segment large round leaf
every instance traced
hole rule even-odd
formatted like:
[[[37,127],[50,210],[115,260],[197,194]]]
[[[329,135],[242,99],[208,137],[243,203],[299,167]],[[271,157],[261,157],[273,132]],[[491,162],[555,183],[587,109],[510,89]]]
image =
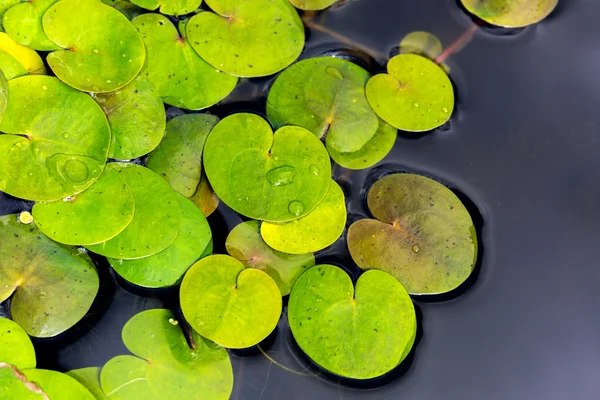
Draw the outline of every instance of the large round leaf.
[[[296,11],[287,0],[207,0],[206,2],[214,12],[202,12],[191,18],[187,27],[187,36],[194,50],[205,60],[214,67],[235,76],[248,77],[255,77],[271,75],[287,67],[299,56],[304,46],[304,27]]]
[[[230,256],[220,255],[213,255],[198,261],[186,274],[180,288],[181,308],[186,319],[199,334],[225,347],[232,348],[246,348],[257,344],[263,340],[275,329],[282,310],[281,292],[273,279],[263,271],[253,268],[245,268],[243,263]]]
[[[121,12],[97,0],[61,0],[52,6],[43,16],[43,29],[49,39],[64,49],[47,55],[47,62],[58,78],[76,89],[91,92],[108,92],[121,88],[134,79],[144,65],[145,57],[145,50],[143,41],[130,22]]]
[[[125,260],[109,259],[110,263],[117,273],[129,282],[144,287],[154,288],[171,286],[177,284],[191,265],[200,258],[212,239],[210,227],[206,219],[199,208],[189,200],[178,194],[178,198],[182,213],[182,224],[180,232],[174,242],[166,249],[159,253],[152,256],[135,260]]]
[[[288,295],[292,286],[298,277],[307,269],[315,265],[315,259],[312,253],[299,254],[297,255],[288,254],[275,250],[267,245],[260,235],[260,226],[258,221],[247,221],[236,226],[229,234],[226,240],[225,246],[229,254],[243,263],[246,268],[255,268],[266,272],[277,284],[283,296]]]
[[[169,310],[155,309],[142,312],[134,316],[125,326],[122,334],[125,345],[135,356],[126,355],[113,358],[103,368],[101,374],[101,387],[109,400],[166,399],[188,399],[225,400],[229,398],[233,385],[233,375],[231,363],[226,350],[192,332],[192,336],[196,349],[190,349],[174,315]]]
[[[0,0],[0,32],[4,32],[2,21],[4,15],[8,9],[17,4],[22,0]]]
[[[207,217],[211,215],[217,208],[220,201],[218,197],[214,192],[205,174],[202,174],[200,182],[197,188],[195,193],[189,199],[200,208],[203,214]]]
[[[354,289],[351,278],[340,268],[329,265],[321,265],[308,270],[298,279],[291,292],[288,308],[288,314],[291,331],[300,348],[316,363],[325,369],[340,376],[356,379],[368,379],[380,376],[395,368],[409,353],[416,337],[416,317],[414,307],[407,292],[395,278],[381,271],[369,271],[360,276]]]
[[[164,102],[171,105],[192,110],[199,110],[213,105],[225,98],[236,86],[238,79],[217,70],[200,58],[192,48],[185,35],[181,36],[177,29],[167,17],[157,14],[145,14],[134,19],[133,23],[142,36],[148,52],[146,65],[142,73],[157,89]],[[179,29],[183,32],[185,28],[185,21],[181,21]]]
[[[59,334],[70,328],[82,318],[89,309],[96,295],[99,285],[98,275],[89,256],[75,248],[62,246],[52,241],[44,235],[33,225],[18,223],[16,214],[0,217],[0,302],[12,296],[11,307],[12,318],[30,335],[36,337],[51,337]]]
[[[319,251],[333,244],[342,235],[346,222],[346,209],[344,193],[336,182],[332,180],[328,193],[322,202],[309,214],[297,220],[285,223],[276,223],[264,222],[261,226],[261,236],[270,247],[283,252],[294,254],[300,254]]]
[[[131,0],[131,2],[143,8],[150,10],[157,10],[160,6],[160,11],[162,14],[173,15],[180,15],[187,14],[196,10],[202,2],[202,0]]]
[[[346,60],[330,57],[319,57],[298,62],[280,74],[269,92],[267,103],[267,115],[276,128],[288,124],[301,126],[309,130],[320,138],[326,136],[327,149],[341,152],[354,152],[363,148],[375,134],[379,125],[377,116],[370,107],[365,95],[365,86],[371,75],[362,68]]]
[[[461,0],[461,2],[466,9],[476,16],[491,24],[508,28],[519,28],[540,22],[550,14],[557,6],[559,0]]]
[[[36,364],[36,357],[33,345],[27,333],[15,322],[6,318],[0,317],[0,363],[7,363],[21,369],[26,368],[35,368]]]
[[[55,371],[39,369],[30,369],[22,371],[28,381],[35,382],[48,397],[50,400],[96,400],[94,396],[80,383],[75,379],[65,374]]]
[[[37,52],[25,46],[20,45],[10,38],[6,33],[0,32],[0,68],[8,80],[27,74],[46,74],[46,69],[42,60]]]
[[[112,140],[108,157],[123,160],[128,160],[140,157],[154,150],[160,143],[165,133],[166,117],[163,102],[155,89],[146,79],[138,77],[122,89],[106,94],[99,94],[94,97],[107,116],[112,131]]]
[[[380,74],[371,78],[367,84],[366,91],[367,98],[374,111],[384,120],[393,126],[404,131],[419,132],[432,130],[444,124],[451,117],[454,107],[454,95],[452,83],[444,71],[432,61],[424,57],[414,54],[400,54],[391,59],[387,66],[388,74]]]
[[[296,8],[303,10],[322,10],[334,4],[340,0],[289,0]]]
[[[48,203],[36,203],[33,208],[33,216],[38,227],[42,232],[57,242],[70,245],[91,245],[103,242],[113,238],[125,229],[132,221],[135,210],[134,198],[131,190],[119,173],[111,169],[106,169],[102,176],[87,190],[65,201],[61,200]]]
[[[10,400],[14,399],[23,400],[48,400],[48,397],[44,397],[43,391],[34,383],[28,382],[26,377],[15,367],[6,363],[0,362],[0,388],[1,390],[0,395],[2,400]]]
[[[182,220],[182,214],[176,194],[164,180],[147,168],[135,164],[117,163],[111,163],[106,167],[119,173],[131,190],[135,201],[135,213],[132,221],[123,231],[113,238],[105,242],[86,247],[92,251],[103,256],[120,259],[135,259],[147,257],[158,253],[164,250],[174,242],[180,231]]]
[[[221,200],[236,211],[250,218],[279,222],[283,222],[299,218],[311,212],[325,197],[331,180],[331,166],[327,152],[320,140],[304,128],[292,126],[281,127],[274,135],[268,123],[258,115],[241,113],[229,116],[218,123],[212,131],[206,143],[204,157],[205,170],[212,187]]]
[[[87,367],[66,372],[67,375],[75,379],[81,384],[94,396],[96,400],[105,400],[107,399],[100,385],[100,373],[101,369],[98,367]]]
[[[368,207],[376,219],[365,219],[355,222],[350,228],[348,234],[348,246],[353,259],[362,269],[380,269],[394,275],[411,294],[439,294],[453,290],[466,280],[472,272],[475,264],[477,252],[477,238],[471,217],[465,207],[452,191],[436,181],[422,176],[410,174],[393,174],[385,177],[375,183],[370,190],[368,196]]]
[[[42,26],[42,18],[45,12],[54,4],[59,0],[32,0],[24,1],[12,7],[6,11],[3,20],[4,29],[11,38],[20,44],[36,50],[47,51],[57,50],[61,48],[58,46],[47,37]]]
[[[110,130],[107,120],[99,106],[88,96],[69,87],[53,77],[30,75],[11,80],[9,84],[10,100],[3,120],[0,125],[0,131],[7,134],[0,134],[0,190],[17,197],[31,200],[52,201],[76,194],[88,188],[101,174],[106,160],[110,139]]]
[[[216,116],[205,114],[186,114],[173,118],[168,122],[165,137],[158,148],[148,157],[146,165],[167,180],[174,190],[187,197],[193,196],[197,189],[200,182],[202,169],[202,152],[209,133],[219,120]]]

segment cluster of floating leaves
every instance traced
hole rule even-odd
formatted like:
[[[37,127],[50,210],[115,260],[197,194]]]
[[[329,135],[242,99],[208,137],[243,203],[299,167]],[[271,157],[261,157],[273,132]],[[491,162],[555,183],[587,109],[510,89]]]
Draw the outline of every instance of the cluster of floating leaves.
[[[304,27],[297,10],[320,10],[333,5],[333,0],[205,0],[211,10],[199,9],[201,0],[0,0],[0,118],[0,191],[35,203],[31,212],[0,217],[0,302],[10,299],[11,320],[0,317],[0,387],[10,399],[117,399],[197,397],[226,400],[233,387],[233,373],[227,350],[256,346],[275,330],[283,309],[282,296],[289,296],[288,314],[291,331],[300,348],[319,366],[342,377],[367,380],[394,370],[410,353],[418,330],[411,295],[445,294],[459,287],[472,273],[477,255],[477,236],[470,214],[452,191],[432,179],[406,173],[384,176],[368,190],[368,205],[372,218],[355,221],[347,231],[347,244],[353,260],[365,271],[355,284],[342,267],[316,264],[315,253],[335,243],[345,232],[347,217],[344,190],[332,178],[332,161],[347,169],[367,169],[384,159],[394,145],[397,131],[428,132],[448,122],[454,110],[454,90],[445,69],[435,61],[442,51],[440,40],[420,31],[403,39],[400,54],[388,61],[387,72],[374,76],[348,59],[320,56],[296,62],[305,44]],[[64,333],[87,314],[99,290],[99,275],[88,251],[106,257],[116,273],[132,284],[150,289],[179,286],[182,318],[160,308],[135,315],[123,328],[123,342],[132,354],[115,357],[101,368],[88,368],[62,373],[38,369],[30,336],[43,339]],[[205,109],[225,99],[242,79],[278,74],[267,96],[265,117],[242,112],[220,119],[208,113],[185,113],[167,121],[165,104],[190,111]],[[485,21],[504,26],[523,26],[545,18],[557,1],[462,1],[465,8]],[[234,227],[225,243],[228,255],[213,255],[212,233],[206,217],[216,210],[219,200],[249,220]]]

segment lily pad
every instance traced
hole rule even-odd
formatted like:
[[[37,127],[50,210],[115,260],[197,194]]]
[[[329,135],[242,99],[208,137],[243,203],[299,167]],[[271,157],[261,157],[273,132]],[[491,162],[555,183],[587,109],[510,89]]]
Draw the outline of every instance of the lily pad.
[[[218,197],[214,192],[205,174],[202,175],[200,182],[195,192],[190,199],[195,204],[199,207],[203,214],[207,217],[211,215],[217,208],[220,201]]]
[[[288,0],[297,8],[303,10],[309,11],[318,10],[322,10],[327,8],[340,0]]]
[[[134,198],[131,190],[120,174],[112,169],[107,169],[94,185],[87,190],[65,201],[61,200],[55,202],[34,204],[32,213],[37,226],[45,234],[57,242],[70,245],[91,245],[107,241],[122,232],[131,222],[134,216],[135,208]]]
[[[29,74],[34,74],[41,75],[46,74],[46,69],[42,60],[38,53],[28,47],[20,45],[13,40],[5,33],[0,32],[0,69],[5,75],[8,80],[21,76]]]
[[[399,282],[390,275],[381,271],[368,271],[359,277],[355,289],[349,276],[340,268],[330,265],[319,265],[305,272],[297,281],[292,290],[288,307],[289,322],[292,333],[300,348],[316,363],[323,368],[337,375],[354,379],[368,379],[380,376],[394,369],[408,355],[416,337],[416,317],[414,307],[408,294]]]
[[[365,96],[365,87],[371,75],[362,68],[346,60],[332,57],[320,57],[300,61],[281,73],[270,90],[267,102],[267,115],[276,128],[286,125],[297,125],[306,128],[320,138],[325,136],[328,150],[334,150],[340,152],[355,152],[363,148],[376,133],[379,126],[377,115],[373,112]]]
[[[257,77],[270,75],[284,69],[297,59],[304,47],[304,27],[296,11],[288,0],[206,0],[206,4],[215,12],[202,12],[191,18],[187,27],[187,35],[191,45],[198,54],[212,66],[229,74],[242,77]]]
[[[143,8],[150,10],[157,10],[160,6],[160,13],[170,15],[174,15],[176,16],[190,13],[196,10],[202,2],[202,0],[131,0],[131,2]]]
[[[2,400],[10,400],[14,399],[23,400],[46,400],[49,398],[44,396],[43,392],[34,382],[28,382],[26,377],[15,367],[6,363],[0,362],[0,387],[3,391],[0,393]]]
[[[206,140],[210,132],[219,120],[216,116],[205,114],[186,114],[171,119],[168,123],[165,137],[158,148],[148,157],[146,166],[166,179],[174,190],[187,197],[193,196],[197,189],[200,182],[202,169],[202,154]]]
[[[163,102],[155,89],[146,79],[139,77],[121,89],[107,94],[99,94],[95,96],[95,100],[102,108],[107,116],[112,131],[112,141],[109,152],[109,157],[122,160],[128,160],[140,157],[149,153],[157,147],[165,134],[166,118]]]
[[[443,51],[443,45],[438,37],[428,32],[422,31],[414,31],[416,32],[411,32],[404,37],[400,43],[400,53],[411,53],[420,55],[434,61]]]
[[[122,334],[125,345],[135,356],[125,355],[115,357],[104,366],[101,373],[101,385],[108,398],[112,400],[161,399],[193,399],[198,398],[214,400],[225,400],[229,398],[233,385],[233,371],[227,351],[193,332],[191,335],[195,343],[195,350],[190,349],[176,318],[169,310],[155,309],[142,312],[134,316],[125,326]]]
[[[144,14],[134,19],[133,23],[142,36],[148,52],[146,65],[142,73],[156,88],[165,103],[174,106],[192,110],[204,109],[217,103],[227,97],[236,86],[238,79],[223,73],[211,66],[196,54],[185,35],[180,33],[167,17],[157,14]],[[179,31],[184,32],[186,21],[180,21]]]
[[[376,219],[363,219],[356,222],[350,227],[348,234],[348,246],[352,257],[361,269],[380,269],[393,275],[402,283],[409,293],[416,295],[445,293],[455,289],[467,279],[474,269],[477,253],[477,237],[470,214],[453,192],[438,182],[422,176],[410,174],[393,174],[382,178],[373,185],[368,194],[368,207]]]
[[[460,0],[464,7],[471,13],[485,21],[493,25],[509,28],[519,28],[534,24],[539,22],[546,18],[557,6],[559,0],[538,0],[534,1],[528,0]]]
[[[15,322],[6,318],[0,317],[0,362],[10,364],[20,369],[27,368],[35,368],[36,364],[36,357],[33,345],[27,333]]]
[[[86,247],[93,252],[108,257],[120,259],[137,259],[147,257],[158,253],[164,250],[174,242],[180,231],[182,220],[182,214],[176,194],[165,181],[149,169],[135,164],[117,163],[111,163],[107,165],[107,170],[111,169],[119,173],[131,190],[135,201],[135,213],[132,221],[123,231],[113,238],[105,242]]]
[[[225,245],[228,253],[235,258],[242,262],[246,268],[255,268],[266,272],[277,284],[283,296],[288,295],[292,286],[298,277],[306,270],[315,265],[315,259],[312,253],[299,254],[297,255],[288,254],[275,250],[266,244],[260,234],[260,226],[258,221],[247,221],[236,226],[228,235]]]
[[[23,224],[17,221],[17,215],[0,216],[0,303],[12,296],[11,309],[12,318],[32,337],[52,337],[64,332],[80,320],[88,311],[95,297],[99,287],[99,279],[93,263],[87,254],[75,248],[62,246],[52,241],[44,235],[32,224]]]
[[[222,346],[230,348],[246,348],[256,345],[266,338],[276,327],[282,310],[281,293],[276,283],[266,272],[253,268],[246,268],[242,262],[232,257],[223,255],[213,255],[198,261],[185,275],[180,290],[181,308],[186,319],[196,332]]]
[[[125,86],[137,76],[144,64],[146,53],[143,41],[129,20],[119,11],[97,0],[61,0],[52,6],[43,16],[43,29],[49,39],[65,50],[55,51],[47,56],[47,62],[58,78],[69,85],[80,90],[90,92],[110,92]]]
[[[371,78],[367,84],[366,89],[367,98],[374,111],[385,121],[397,128],[405,131],[416,132],[428,131],[437,128],[449,120],[454,108],[454,95],[452,83],[446,74],[438,65],[424,57],[413,54],[400,54],[390,60],[387,67],[389,74],[380,74]]]
[[[75,379],[65,374],[55,371],[40,369],[27,369],[22,372],[29,382],[35,382],[47,396],[47,398],[54,400],[95,400],[95,397],[80,383]]]
[[[8,99],[8,82],[3,72],[0,69],[0,122],[4,117],[4,115],[6,110]]]
[[[108,148],[110,141],[110,128],[101,108],[87,95],[69,87],[53,77],[34,75],[28,75],[9,81],[10,100],[4,118],[0,124],[0,144],[0,190],[19,198],[40,201],[54,201],[79,193],[90,187],[101,174],[106,161]]]
[[[42,26],[42,18],[44,14],[51,6],[55,4],[58,0],[36,0],[32,1],[24,1],[8,9],[4,15],[3,21],[4,29],[9,36],[18,43],[35,50],[46,51],[57,50],[61,48],[58,46],[47,37]]]
[[[125,15],[129,19],[131,20],[145,12],[143,9],[133,4],[127,0],[102,0],[103,3],[108,5],[116,9]]]
[[[69,371],[65,373],[76,380],[81,384],[94,396],[96,400],[106,400],[107,398],[101,388],[100,383],[100,375],[101,369],[98,367],[88,367]]]
[[[253,219],[281,222],[297,219],[309,213],[320,203],[327,193],[331,179],[331,165],[326,149],[317,137],[304,128],[293,126],[282,127],[273,134],[271,127],[264,119],[257,115],[245,113],[240,113],[229,116],[218,123],[212,131],[205,145],[204,160],[205,172],[218,197],[230,207],[241,214]]]
[[[21,0],[0,0],[0,31],[4,33],[4,30],[2,22],[3,17],[7,10],[13,6],[20,3]]]
[[[333,244],[342,235],[346,222],[346,209],[344,193],[336,182],[332,181],[327,194],[323,201],[309,214],[297,220],[281,224],[265,222],[261,225],[261,235],[268,246],[280,251],[292,254],[300,254],[319,251]]]
[[[178,194],[178,199],[182,214],[182,224],[180,232],[174,242],[166,249],[159,253],[152,256],[136,260],[126,260],[108,259],[111,265],[119,275],[129,282],[142,287],[155,288],[172,286],[178,283],[192,264],[200,259],[212,238],[210,227],[206,219],[199,208],[189,200]]]

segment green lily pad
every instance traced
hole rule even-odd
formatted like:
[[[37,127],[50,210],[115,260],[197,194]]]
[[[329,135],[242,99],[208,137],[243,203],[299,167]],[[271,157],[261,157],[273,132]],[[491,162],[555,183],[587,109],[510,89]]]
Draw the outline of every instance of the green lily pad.
[[[196,10],[202,2],[202,0],[131,0],[131,2],[139,6],[148,10],[157,10],[160,6],[160,13],[170,15],[174,15],[176,16],[190,13]]]
[[[35,382],[43,391],[48,396],[47,398],[54,400],[95,400],[95,397],[80,383],[75,379],[65,374],[55,371],[39,369],[30,369],[22,371],[29,382]]]
[[[36,0],[34,1],[24,1],[8,9],[4,15],[3,21],[4,29],[9,36],[18,43],[33,49],[43,51],[51,51],[61,49],[47,37],[42,26],[42,18],[44,14],[51,6],[55,4],[58,0]]]
[[[300,254],[319,251],[331,245],[342,235],[346,222],[346,209],[344,193],[336,182],[332,181],[327,194],[323,201],[309,214],[297,220],[281,224],[265,222],[261,225],[261,235],[268,246],[280,251],[292,254]]]
[[[417,295],[446,293],[456,288],[466,280],[473,271],[477,255],[477,237],[470,214],[453,192],[438,182],[422,176],[410,174],[393,174],[382,178],[373,185],[368,194],[368,207],[376,219],[365,219],[357,221],[348,230],[348,247],[355,262],[363,269],[380,269],[393,275],[402,283],[409,293]]]
[[[288,0],[297,8],[303,10],[309,11],[318,10],[322,10],[327,8],[340,0]]]
[[[47,56],[47,62],[58,78],[69,85],[80,90],[90,92],[110,92],[125,86],[137,76],[144,64],[146,53],[143,41],[131,23],[121,12],[97,0],[61,0],[52,6],[43,16],[43,29],[49,39],[65,50],[55,51]]]
[[[260,234],[260,227],[258,221],[247,221],[236,226],[229,234],[225,244],[227,251],[230,255],[243,263],[246,268],[255,268],[266,272],[277,284],[283,296],[288,295],[292,286],[298,277],[306,270],[315,265],[315,259],[312,253],[299,254],[297,255],[288,254],[275,250],[267,245]]]
[[[202,12],[191,18],[187,27],[187,35],[191,45],[198,54],[212,66],[229,74],[242,77],[257,77],[270,75],[282,70],[297,59],[304,47],[304,27],[296,11],[288,0],[206,0],[206,4],[215,12]]]
[[[132,20],[139,15],[145,12],[143,9],[133,4],[127,0],[102,0],[103,3],[108,5],[116,9],[125,15],[128,19]]]
[[[76,380],[81,384],[94,396],[96,400],[106,400],[107,398],[101,388],[100,383],[100,375],[101,369],[98,367],[88,367],[69,371],[65,373]]]
[[[23,400],[46,400],[49,398],[43,396],[43,392],[35,383],[29,382],[22,372],[12,365],[6,363],[0,362],[0,389],[2,389],[0,395],[3,400],[10,400],[14,399]]]
[[[387,67],[389,74],[380,74],[371,78],[367,84],[366,89],[367,98],[374,111],[385,121],[397,128],[405,131],[416,132],[428,131],[437,128],[449,120],[454,108],[454,95],[452,83],[446,74],[438,65],[424,57],[413,54],[400,54],[390,60]]]
[[[408,355],[416,337],[416,316],[413,304],[407,292],[398,281],[388,274],[381,271],[368,271],[359,277],[355,289],[349,276],[340,268],[330,265],[321,265],[308,270],[298,279],[291,292],[288,308],[289,323],[293,335],[300,348],[316,363],[323,368],[337,375],[354,379],[368,379],[380,376],[394,369]]]
[[[3,118],[6,110],[8,99],[8,82],[3,72],[0,69],[0,122]]]
[[[411,53],[420,55],[434,61],[443,51],[443,46],[439,38],[431,33],[423,31],[415,31],[408,34],[400,41],[400,53]]]
[[[326,136],[327,149],[342,152],[355,152],[363,148],[376,133],[379,125],[377,116],[370,107],[365,96],[365,87],[371,75],[362,68],[346,60],[332,57],[320,57],[300,61],[281,73],[270,90],[267,102],[267,115],[276,128],[286,125],[297,125],[306,128],[320,138]]]
[[[36,357],[33,345],[28,335],[23,328],[15,322],[6,318],[0,317],[0,362],[10,364],[20,369],[27,368],[35,368],[36,364]]]
[[[0,303],[12,296],[11,307],[12,318],[32,337],[52,337],[64,332],[80,320],[89,309],[98,291],[99,279],[93,263],[87,254],[75,248],[60,245],[52,241],[40,232],[35,225],[18,223],[16,214],[0,217]]]
[[[211,66],[196,54],[185,35],[181,35],[167,17],[157,14],[144,14],[134,19],[133,23],[142,36],[148,52],[146,65],[142,73],[155,87],[166,104],[192,110],[199,110],[213,105],[227,97],[236,86],[238,79],[223,73]],[[179,31],[184,32],[186,21],[180,21]]]
[[[108,259],[111,265],[119,275],[129,282],[142,287],[155,288],[172,286],[178,283],[190,266],[200,258],[207,247],[212,238],[210,227],[206,219],[199,208],[189,200],[178,194],[178,198],[182,213],[182,224],[180,232],[174,242],[166,249],[159,253],[149,257],[135,260],[126,260]]]
[[[293,126],[282,127],[273,134],[271,127],[262,117],[252,114],[240,113],[229,116],[218,123],[212,131],[205,145],[204,160],[205,172],[215,192],[222,201],[239,213],[253,219],[281,222],[297,219],[311,212],[325,197],[331,180],[331,165],[326,149],[317,137],[304,128]]]
[[[42,60],[38,53],[28,47],[20,45],[10,38],[6,33],[0,32],[0,69],[5,75],[8,80],[29,74],[36,74],[41,75],[46,74],[46,69]]]
[[[528,0],[460,0],[464,7],[471,13],[485,21],[493,25],[509,28],[519,28],[534,24],[539,22],[546,18],[557,6],[559,0],[538,0],[534,1]]]
[[[168,123],[165,137],[158,148],[149,156],[146,163],[147,167],[159,174],[172,186],[174,190],[187,197],[193,196],[197,189],[200,182],[202,169],[202,152],[209,133],[219,120],[216,116],[205,114],[186,114],[171,119]]]
[[[211,215],[217,208],[220,201],[218,197],[214,192],[205,174],[202,174],[200,182],[197,188],[195,193],[190,197],[190,200],[199,207],[203,214],[207,217]]]
[[[19,198],[40,201],[55,201],[78,193],[88,188],[101,174],[106,160],[108,147],[110,142],[110,129],[105,116],[99,106],[87,95],[69,87],[53,77],[34,75],[28,75],[9,81],[10,100],[4,118],[0,124],[0,144],[0,190]]]
[[[163,102],[155,89],[146,79],[139,77],[121,89],[110,93],[96,95],[95,99],[107,116],[112,131],[112,141],[109,152],[109,157],[122,160],[128,160],[140,157],[149,153],[157,147],[165,134],[166,118]]]
[[[127,185],[121,175],[112,169],[107,169],[92,187],[67,201],[60,200],[55,202],[34,204],[32,213],[37,226],[45,234],[57,242],[69,245],[91,245],[101,243],[113,238],[123,231],[131,222],[134,216],[135,208],[134,198],[131,190]]]
[[[3,17],[7,10],[13,6],[20,3],[21,0],[0,0],[0,32],[4,32],[3,23],[2,24]]]
[[[281,293],[276,283],[266,272],[253,268],[246,268],[242,262],[232,257],[223,255],[213,255],[199,261],[191,267],[184,277],[180,290],[181,308],[186,319],[196,332],[222,346],[230,348],[246,348],[256,345],[266,338],[276,327],[282,310]]]
[[[233,385],[233,373],[229,356],[226,350],[192,332],[196,348],[192,351],[188,345],[176,318],[170,311],[162,309],[153,309],[136,314],[125,326],[122,334],[125,345],[135,356],[125,355],[115,357],[104,366],[101,373],[101,385],[109,400],[163,399],[190,399],[225,400],[229,398]]]
[[[178,235],[182,224],[182,215],[177,196],[167,183],[156,174],[147,168],[135,164],[117,163],[110,163],[106,167],[119,173],[131,190],[135,201],[135,213],[132,221],[123,231],[113,238],[103,243],[85,247],[93,252],[107,257],[119,259],[137,259],[147,257],[158,253],[166,249],[174,242]]]

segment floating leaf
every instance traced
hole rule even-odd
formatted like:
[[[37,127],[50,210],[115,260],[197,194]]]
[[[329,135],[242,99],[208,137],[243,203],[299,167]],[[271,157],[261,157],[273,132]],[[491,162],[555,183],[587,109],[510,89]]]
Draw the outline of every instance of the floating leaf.
[[[0,134],[0,190],[19,198],[41,201],[55,201],[78,193],[88,188],[101,174],[106,160],[108,147],[110,142],[110,128],[100,107],[87,95],[69,87],[53,77],[28,75],[14,79],[9,82],[10,101],[0,127],[0,131],[7,134]]]
[[[150,10],[157,10],[160,6],[160,13],[170,15],[174,15],[176,16],[190,13],[196,10],[202,2],[202,0],[130,0],[135,4],[143,8]]]
[[[333,244],[342,235],[346,222],[346,210],[344,194],[341,188],[336,182],[332,180],[328,193],[322,202],[309,214],[297,220],[281,224],[265,222],[261,225],[261,236],[269,246],[280,251],[292,254],[300,254],[319,251]]]
[[[178,199],[182,214],[182,224],[180,232],[174,242],[166,249],[156,255],[136,260],[126,260],[108,259],[111,265],[119,275],[129,282],[143,287],[154,288],[173,286],[179,282],[189,267],[201,257],[212,238],[211,230],[206,219],[199,208],[189,200],[178,194]]]
[[[195,193],[189,199],[200,208],[203,214],[207,217],[211,215],[217,208],[219,204],[219,199],[214,192],[205,174],[202,174],[200,182]]]
[[[387,67],[389,74],[380,74],[371,78],[367,84],[366,91],[367,98],[374,111],[384,120],[393,126],[404,131],[421,132],[434,129],[444,124],[451,117],[454,107],[454,95],[452,83],[446,74],[438,65],[424,57],[413,54],[400,54],[390,60]]]
[[[103,243],[86,247],[92,251],[103,256],[120,259],[135,259],[147,257],[158,253],[164,250],[172,244],[178,236],[182,221],[181,210],[176,194],[164,180],[147,168],[135,164],[117,163],[107,164],[107,169],[111,169],[119,173],[131,190],[135,201],[135,213],[132,221],[123,231],[113,238]]]
[[[42,60],[38,54],[33,50],[25,46],[20,45],[14,41],[5,33],[0,32],[0,69],[5,75],[8,80],[28,74],[46,74],[46,69]]]
[[[539,22],[546,18],[557,6],[559,0],[538,0],[534,1],[528,0],[460,0],[464,7],[471,13],[485,21],[493,25],[509,28],[519,28],[534,24]]]
[[[348,246],[353,259],[363,269],[380,269],[394,275],[411,294],[438,294],[448,292],[456,288],[467,279],[472,272],[475,264],[477,252],[477,238],[471,217],[465,207],[452,191],[436,181],[422,176],[410,174],[393,174],[382,178],[373,185],[368,194],[368,207],[376,219],[365,219],[355,222],[350,228],[348,234]]]
[[[171,119],[167,124],[167,129],[165,137],[158,148],[149,156],[146,165],[151,169],[167,180],[174,190],[187,197],[193,196],[197,189],[201,178],[202,164],[202,152],[209,133],[219,120],[216,116],[205,114],[186,114]]]
[[[303,10],[322,10],[329,7],[335,3],[340,0],[288,0],[297,8]]]
[[[21,0],[0,0],[0,32],[4,32],[3,24],[2,23],[3,17],[7,10],[13,6],[19,3],[20,3]]]
[[[72,87],[89,92],[109,92],[123,87],[137,76],[144,64],[146,52],[143,41],[129,20],[119,11],[97,0],[61,0],[52,6],[43,16],[43,28],[48,38],[65,50],[55,51],[47,56],[47,62],[58,78]]]
[[[100,383],[100,373],[101,369],[97,367],[88,367],[69,371],[65,373],[76,380],[81,384],[94,396],[96,400],[106,400],[107,398],[101,388]]]
[[[61,200],[49,203],[36,203],[33,208],[33,216],[37,226],[45,234],[57,242],[70,245],[91,245],[103,242],[113,238],[123,231],[131,222],[134,216],[135,207],[134,198],[131,190],[119,173],[111,169],[107,169],[92,187],[67,201]]]
[[[280,74],[269,92],[267,103],[267,115],[276,128],[289,124],[301,126],[311,131],[319,138],[326,136],[327,149],[342,152],[353,152],[361,150],[375,134],[379,125],[377,116],[370,107],[365,96],[365,86],[371,75],[362,68],[346,60],[330,57],[319,57],[298,62]]]
[[[15,322],[6,318],[0,317],[0,363],[7,363],[21,369],[26,368],[35,368],[36,364],[36,357],[33,345],[27,333]]]
[[[359,277],[355,289],[349,276],[340,268],[330,265],[321,265],[310,269],[297,280],[291,292],[288,308],[289,323],[293,335],[300,348],[316,363],[323,368],[337,375],[354,379],[368,379],[380,376],[395,368],[408,355],[416,337],[416,317],[414,307],[408,294],[399,282],[391,276],[381,271],[368,271]]]
[[[260,227],[258,221],[247,221],[236,226],[228,235],[225,246],[229,254],[243,263],[246,268],[255,268],[266,272],[278,285],[282,295],[284,296],[289,294],[292,286],[298,277],[307,269],[315,265],[315,259],[312,253],[308,253],[296,255],[288,254],[275,250],[267,245],[263,240],[260,234]]]
[[[133,19],[144,12],[143,9],[131,3],[127,0],[102,0],[102,2],[116,9],[125,15],[128,19],[132,20]]]
[[[140,157],[149,153],[157,147],[165,134],[166,118],[163,102],[155,89],[146,79],[139,77],[121,89],[107,94],[99,94],[95,96],[96,101],[102,108],[107,116],[112,131],[112,141],[108,157],[123,160],[128,160]]]
[[[34,397],[28,397],[26,398],[39,399],[64,400],[95,400],[95,397],[81,384],[73,378],[65,374],[55,371],[40,369],[28,369],[22,371],[27,381],[35,383],[47,396],[45,398],[38,395]],[[21,397],[12,397],[10,395],[6,398],[21,400]],[[24,387],[26,382],[20,382]]]
[[[144,14],[134,19],[133,23],[142,36],[148,50],[146,66],[142,73],[156,88],[165,103],[174,106],[192,110],[199,110],[213,105],[227,97],[236,86],[238,79],[220,72],[208,64],[194,52],[185,35],[180,36],[179,32],[167,17],[157,14]],[[180,31],[184,31],[186,21],[180,21]]]
[[[0,362],[0,387],[3,391],[0,393],[2,400],[11,400],[15,399],[22,400],[47,400],[47,397],[43,398],[43,392],[35,383],[31,383],[27,386],[28,382],[26,377],[15,367],[6,363]]]
[[[42,18],[44,14],[51,6],[55,4],[58,0],[38,0],[30,1],[24,1],[8,9],[4,15],[3,22],[4,28],[8,35],[19,44],[23,45],[35,50],[46,51],[57,50],[61,48],[58,46],[47,37],[42,26]]]
[[[4,115],[6,110],[8,99],[8,82],[3,72],[0,69],[0,120],[1,122],[4,117]]]
[[[12,296],[11,307],[12,318],[30,335],[36,337],[50,337],[58,335],[71,327],[81,319],[89,309],[96,295],[99,285],[98,275],[90,258],[84,253],[75,248],[62,246],[50,240],[31,224],[27,225],[19,223],[16,215],[0,216],[0,303]]]
[[[230,348],[246,348],[257,344],[263,340],[275,329],[282,310],[281,293],[275,281],[263,271],[253,268],[245,268],[243,263],[230,256],[220,255],[213,255],[198,261],[186,274],[180,288],[181,308],[186,319],[196,332],[222,346]]]
[[[420,55],[434,61],[443,51],[443,47],[439,38],[431,33],[422,31],[414,31],[416,32],[411,32],[404,37],[400,43],[400,53],[411,53]]]
[[[213,67],[235,76],[246,77],[255,77],[271,75],[289,66],[300,54],[304,46],[304,27],[297,13],[288,0],[207,0],[206,4],[215,12],[202,12],[191,18],[187,27],[187,36],[194,50]]]
[[[269,124],[259,116],[246,113],[240,113],[229,116],[218,123],[212,131],[205,145],[204,160],[205,171],[209,180],[220,199],[237,212],[253,219],[283,222],[299,218],[311,212],[325,197],[330,184],[331,168],[328,154],[319,139],[304,128],[292,126],[285,126],[273,133]]]
[[[191,334],[196,346],[195,350],[190,349],[174,315],[169,310],[153,309],[136,314],[125,326],[122,334],[125,345],[135,356],[125,355],[115,357],[104,366],[101,373],[101,385],[108,398],[112,400],[161,399],[191,399],[224,400],[228,399],[233,387],[233,375],[231,363],[227,351],[193,332]]]

